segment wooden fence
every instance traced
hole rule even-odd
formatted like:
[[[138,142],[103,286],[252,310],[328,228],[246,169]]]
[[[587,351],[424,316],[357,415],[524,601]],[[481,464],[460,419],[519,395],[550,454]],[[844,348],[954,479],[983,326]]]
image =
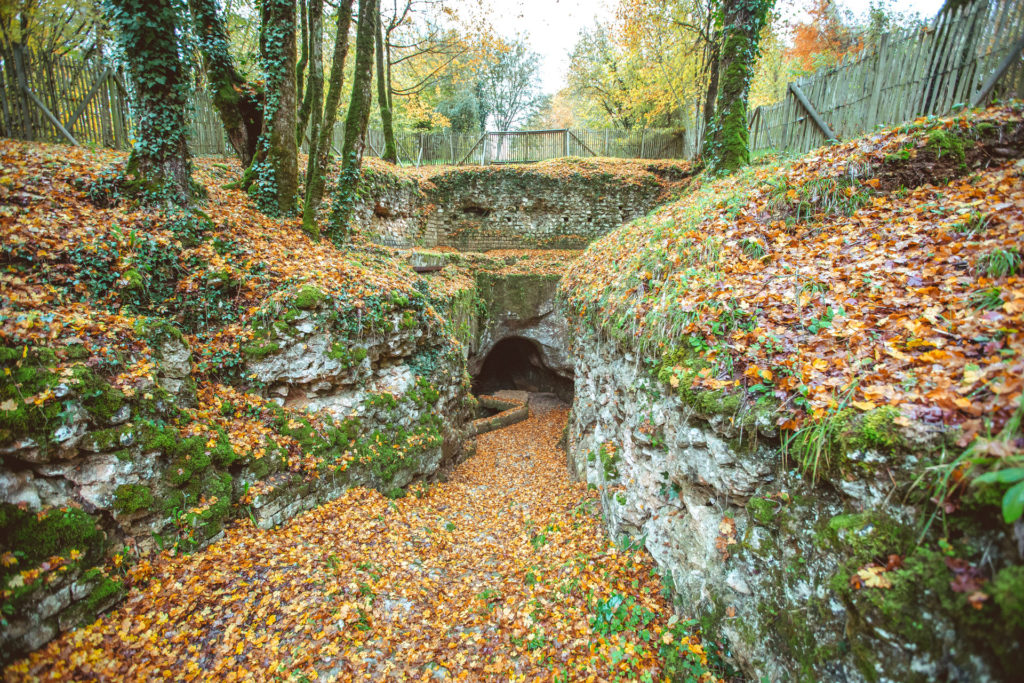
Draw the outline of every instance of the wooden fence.
[[[1,55],[3,62],[0,72],[0,130],[3,136],[22,139],[121,148],[127,148],[131,145],[128,99],[122,76],[98,55],[72,58],[37,53],[16,44],[12,52]]]
[[[979,106],[993,98],[1024,97],[1024,3],[1020,0],[979,0],[922,28],[897,31],[881,37],[876,46],[844,59],[840,64],[789,84],[784,101],[755,109],[750,115],[751,150],[772,149],[800,154],[833,139],[847,139],[927,114],[944,115],[960,105]],[[0,52],[0,134],[6,137],[128,149],[132,143],[132,113],[124,75],[98,54],[56,57],[15,46],[13,53]],[[562,130],[495,132],[480,134],[404,131],[396,134],[400,163],[420,165],[435,164],[532,162],[564,156],[595,156],[629,158],[689,158],[694,154],[699,130]],[[191,97],[189,143],[196,155],[230,154],[222,125],[206,91],[198,90]],[[368,131],[366,155],[379,156],[384,144],[380,130]],[[335,150],[341,149],[343,124],[338,121],[333,132]]]
[[[755,109],[750,116],[751,150],[771,149],[801,154],[830,140],[851,139],[885,125],[893,125],[925,115],[945,115],[958,106],[980,106],[993,98],[1024,97],[1024,3],[1019,0],[982,0],[935,20],[930,27],[898,31],[882,36],[876,47],[854,55],[835,66],[789,84],[784,101]]]
[[[459,134],[450,131],[426,132],[405,131],[395,133],[400,163],[408,165],[528,163],[566,156],[591,156],[656,159],[665,158],[687,158],[692,153],[693,143],[682,130],[639,130],[635,131],[568,129]],[[379,157],[385,145],[382,130],[370,129],[367,136],[366,156]],[[343,123],[335,124],[333,143],[336,151],[342,147]]]

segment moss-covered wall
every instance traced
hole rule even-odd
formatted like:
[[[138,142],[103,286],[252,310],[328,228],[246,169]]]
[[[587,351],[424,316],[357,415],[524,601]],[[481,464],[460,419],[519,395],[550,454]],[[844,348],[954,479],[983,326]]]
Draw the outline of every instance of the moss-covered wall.
[[[4,625],[0,637],[0,661],[40,646],[59,632],[76,626],[122,597],[120,559],[159,550],[192,551],[216,539],[234,518],[249,518],[260,527],[271,527],[358,484],[390,493],[457,463],[474,413],[464,356],[449,337],[450,323],[437,317],[424,294],[387,294],[381,301],[366,299],[358,319],[341,314],[328,294],[307,284],[279,301],[269,302],[232,351],[251,389],[247,392],[203,378],[202,361],[191,358],[186,338],[168,322],[140,326],[137,333],[153,345],[157,366],[142,388],[129,394],[114,388],[112,375],[78,360],[82,348],[0,347],[0,366],[13,381],[0,388],[0,501],[0,579]],[[19,398],[24,390],[35,396],[54,394],[62,401],[37,405]],[[212,412],[202,427],[189,418],[198,398],[203,410]]]
[[[555,168],[544,166],[469,167],[446,171],[419,182],[399,175],[399,171],[371,170],[369,183],[361,190],[360,202],[356,210],[357,221],[373,242],[393,246],[452,247],[462,251],[524,248],[535,249],[581,249],[600,236],[634,218],[647,213],[665,199],[669,181],[676,182],[687,173],[683,166],[666,170],[656,165],[624,172],[610,165],[598,166],[583,160],[563,160],[563,166]]]

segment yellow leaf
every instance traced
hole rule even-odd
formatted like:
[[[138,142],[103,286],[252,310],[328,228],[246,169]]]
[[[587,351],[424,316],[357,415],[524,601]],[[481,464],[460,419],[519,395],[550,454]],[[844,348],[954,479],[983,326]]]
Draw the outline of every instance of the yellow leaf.
[[[864,411],[868,411],[876,408],[878,406],[876,404],[870,401],[852,401],[851,404],[855,407],[859,409]]]
[[[885,576],[886,568],[879,566],[869,566],[863,568],[857,572],[857,576],[861,579],[865,587],[886,589],[892,587],[892,582]]]

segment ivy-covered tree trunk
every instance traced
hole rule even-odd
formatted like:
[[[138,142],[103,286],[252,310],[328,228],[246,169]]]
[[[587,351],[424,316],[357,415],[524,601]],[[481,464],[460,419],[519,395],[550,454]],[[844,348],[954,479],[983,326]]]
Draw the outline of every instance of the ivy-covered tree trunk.
[[[193,25],[197,36],[212,97],[226,131],[229,142],[246,169],[252,163],[257,151],[257,145],[263,125],[262,98],[264,94],[243,78],[238,71],[229,50],[229,40],[226,27],[215,0],[188,0]]]
[[[185,136],[186,126],[185,111],[189,86],[186,71],[180,55],[177,37],[181,24],[180,8],[176,0],[107,0],[104,5],[111,22],[118,32],[135,89],[138,120],[137,138],[127,166],[127,175],[132,182],[138,183],[143,197],[152,202],[168,201],[186,205],[191,197],[191,164]]]
[[[722,44],[720,54],[720,74],[714,118],[706,133],[704,156],[706,167],[713,172],[726,173],[735,171],[749,162],[747,116],[749,90],[758,53],[758,45],[761,33],[775,0],[724,0],[722,4]]]
[[[346,118],[342,156],[342,168],[338,179],[330,218],[328,224],[327,235],[336,244],[343,244],[348,236],[352,210],[359,184],[362,158],[365,145],[365,138],[372,102],[374,54],[376,27],[375,17],[378,0],[359,0],[358,22],[356,42],[356,54],[352,92]]]
[[[307,12],[308,3],[303,0],[298,0],[297,4],[299,11],[299,52],[298,61],[296,67],[296,79],[297,101],[304,102],[304,91],[305,71],[309,58],[309,30]]]
[[[379,3],[379,0],[376,15],[376,59],[378,102],[385,142],[382,158],[391,163],[397,163],[397,145],[395,139],[393,127],[393,114],[390,98],[390,84],[386,79],[384,52],[384,43],[386,39],[384,34]]]
[[[336,120],[344,83],[344,69],[349,43],[348,38],[353,0],[341,0],[338,9],[335,40],[324,111],[318,134],[311,137],[306,178],[306,196],[303,208],[303,230],[313,238],[318,239],[319,235],[316,219],[325,191],[327,166],[330,156],[334,125]]]
[[[260,209],[269,215],[289,215],[294,212],[298,186],[296,131],[296,99],[295,80],[296,58],[296,23],[294,0],[263,0],[261,10],[262,21],[260,39],[261,65],[265,81],[264,127],[256,170],[256,193]]]
[[[309,76],[305,99],[299,112],[297,130],[297,144],[301,146],[308,124],[311,142],[317,135],[322,115],[324,82],[323,77],[323,0],[309,0],[308,9]]]
[[[714,118],[715,108],[715,104],[718,92],[719,78],[719,63],[720,43],[717,41],[710,46],[710,53],[708,67],[708,84],[703,107],[703,125],[704,131],[708,131]]]

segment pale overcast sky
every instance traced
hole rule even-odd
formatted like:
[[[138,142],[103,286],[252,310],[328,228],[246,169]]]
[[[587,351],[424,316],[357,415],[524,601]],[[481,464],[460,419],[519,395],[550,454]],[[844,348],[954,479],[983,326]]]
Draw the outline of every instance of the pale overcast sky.
[[[508,36],[523,34],[532,48],[540,54],[542,59],[541,75],[543,92],[553,93],[563,85],[568,65],[568,58],[580,30],[591,25],[596,18],[607,19],[614,15],[615,0],[463,0],[466,4],[487,6],[494,25],[500,32]],[[934,16],[944,0],[901,0],[896,6],[902,11],[917,12],[926,17]],[[798,0],[779,0],[779,7],[787,16],[797,12],[809,3]],[[838,0],[839,4],[858,13],[866,12],[870,4],[870,0]]]

